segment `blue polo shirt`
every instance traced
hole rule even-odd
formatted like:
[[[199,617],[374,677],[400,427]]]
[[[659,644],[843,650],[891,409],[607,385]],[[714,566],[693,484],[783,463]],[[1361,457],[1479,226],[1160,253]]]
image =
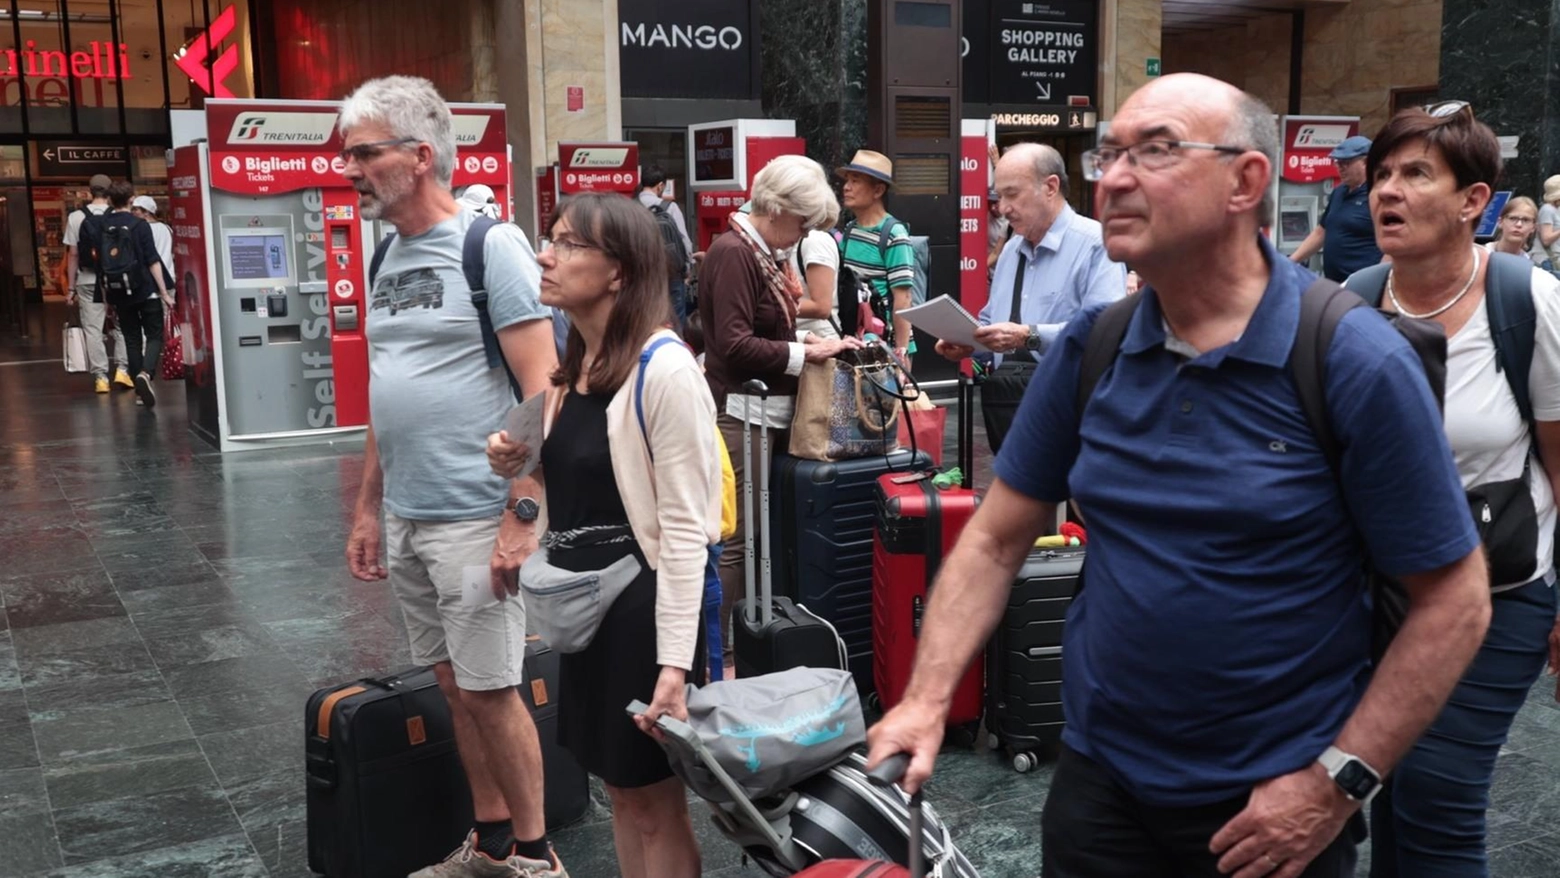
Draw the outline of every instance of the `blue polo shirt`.
[[[1478,543],[1438,412],[1414,352],[1378,313],[1356,308],[1341,321],[1326,360],[1328,402],[1343,455],[1336,480],[1304,418],[1287,364],[1298,324],[1300,294],[1315,276],[1281,258],[1264,239],[1261,245],[1274,274],[1241,339],[1186,361],[1166,349],[1166,332],[1156,295],[1147,290],[1112,368],[1102,378],[1079,426],[1074,404],[1082,352],[1100,307],[1074,319],[1031,383],[994,468],[1004,483],[1042,502],[1078,500],[1089,531],[1087,583],[1068,613],[1064,643],[1064,742],[1099,763],[1140,800],[1154,806],[1197,806],[1241,796],[1257,782],[1301,769],[1332,743],[1368,683],[1369,613],[1360,574],[1367,549],[1377,568],[1393,576],[1431,570],[1465,557]]]
[[[1336,186],[1330,194],[1326,209],[1320,223],[1326,231],[1323,242],[1324,273],[1328,278],[1340,283],[1352,273],[1380,262],[1383,256],[1376,244],[1374,227],[1369,206],[1369,185],[1364,184],[1353,190],[1341,185]]]

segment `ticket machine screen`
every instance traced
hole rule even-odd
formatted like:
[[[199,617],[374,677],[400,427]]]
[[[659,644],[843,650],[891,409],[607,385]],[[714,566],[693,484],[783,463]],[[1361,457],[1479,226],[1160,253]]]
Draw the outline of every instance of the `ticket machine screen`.
[[[1308,237],[1312,229],[1310,212],[1306,210],[1283,210],[1281,214],[1281,236],[1284,241],[1298,243]]]
[[[278,286],[290,284],[294,278],[290,240],[286,231],[281,229],[245,229],[225,231],[225,254],[224,271],[228,287],[253,288]]]

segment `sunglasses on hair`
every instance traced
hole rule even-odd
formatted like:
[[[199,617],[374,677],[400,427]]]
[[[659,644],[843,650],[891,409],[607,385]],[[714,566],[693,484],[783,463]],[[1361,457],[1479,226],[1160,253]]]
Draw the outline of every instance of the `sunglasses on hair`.
[[[1422,111],[1435,118],[1448,118],[1464,113],[1471,119],[1473,115],[1473,108],[1469,102],[1460,100],[1446,100],[1427,105],[1421,107]]]

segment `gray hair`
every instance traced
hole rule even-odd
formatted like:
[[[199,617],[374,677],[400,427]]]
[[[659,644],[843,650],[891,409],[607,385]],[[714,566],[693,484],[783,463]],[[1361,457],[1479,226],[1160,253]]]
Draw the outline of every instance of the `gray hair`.
[[[406,76],[388,76],[367,81],[344,100],[338,120],[338,128],[344,137],[354,127],[367,123],[377,123],[386,127],[394,138],[411,138],[432,148],[434,173],[437,183],[449,189],[456,160],[456,146],[450,109],[432,83],[425,78]]]
[[[1055,148],[1045,144],[1030,142],[1014,144],[1007,152],[1016,153],[1018,158],[1029,158],[1034,181],[1038,188],[1048,176],[1057,176],[1059,180],[1059,189],[1064,199],[1068,190],[1068,178],[1065,160]]]
[[[751,200],[753,214],[770,215],[788,214],[801,217],[807,229],[825,229],[833,226],[838,218],[839,204],[822,167],[812,159],[798,155],[785,155],[773,159],[753,179]]]
[[[1269,174],[1276,173],[1279,166],[1280,141],[1275,114],[1262,100],[1242,91],[1241,96],[1233,109],[1231,121],[1225,135],[1227,144],[1248,150],[1260,152],[1267,157],[1271,170]],[[1270,175],[1269,184],[1259,205],[1259,220],[1265,224],[1272,215],[1274,206]]]

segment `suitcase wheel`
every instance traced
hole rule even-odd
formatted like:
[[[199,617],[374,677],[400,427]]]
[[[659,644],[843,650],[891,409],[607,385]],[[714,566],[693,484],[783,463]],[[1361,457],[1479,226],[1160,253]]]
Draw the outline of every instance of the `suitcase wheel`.
[[[867,695],[866,700],[868,708],[881,714],[883,710],[881,699],[878,693],[875,690]]]
[[[1021,774],[1029,772],[1038,766],[1039,762],[1035,755],[1029,752],[1019,752],[1014,755],[1012,761],[1012,765],[1015,771]]]
[[[997,751],[1001,749],[1001,740],[995,733],[988,733],[986,740],[987,749],[991,751]]]

